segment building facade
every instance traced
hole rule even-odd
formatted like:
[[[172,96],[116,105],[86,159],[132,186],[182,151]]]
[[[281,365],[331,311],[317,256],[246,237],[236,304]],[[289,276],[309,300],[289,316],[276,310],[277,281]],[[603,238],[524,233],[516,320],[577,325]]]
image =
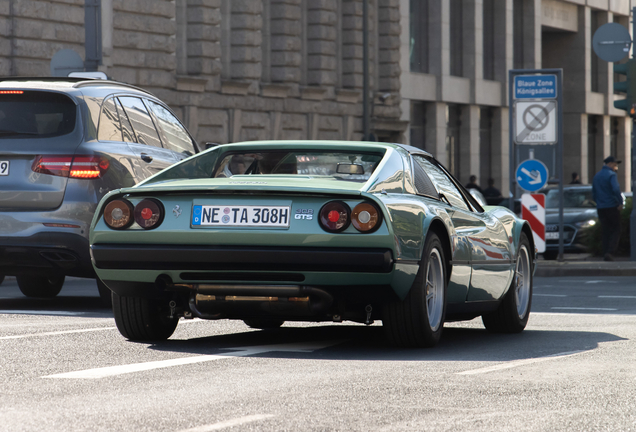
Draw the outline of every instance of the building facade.
[[[144,87],[166,101],[178,114],[202,146],[206,142],[222,143],[261,139],[327,139],[360,140],[363,135],[363,0],[4,0],[0,2],[0,76],[47,76],[60,74],[60,51],[75,52],[85,67],[102,71],[113,79]],[[629,138],[631,127],[623,111],[613,108],[614,95],[612,65],[597,58],[591,47],[592,33],[605,22],[618,22],[629,27],[630,0],[368,0],[368,36],[371,133],[373,139],[406,143],[429,150],[465,183],[473,173],[483,185],[489,177],[506,194],[509,180],[508,69],[563,68],[564,83],[565,173],[578,172],[583,182],[589,182],[602,163],[603,157],[612,154],[623,160],[620,172],[623,190],[630,190]]]
[[[363,1],[359,0],[5,0],[0,3],[0,75],[48,76],[54,73],[51,66],[52,57],[62,49],[76,51],[87,65],[95,52],[89,41],[96,37],[98,44],[96,67],[111,78],[148,89],[168,103],[182,119],[200,143],[209,142],[223,143],[261,139],[331,139],[358,140],[362,138],[363,38]],[[374,136],[384,140],[400,141],[407,126],[401,119],[399,99],[400,83],[400,26],[399,3],[395,0],[368,0],[370,89],[375,97],[371,109]]]
[[[604,23],[615,22],[631,28],[629,16],[633,5],[627,0],[400,0],[401,23],[402,119],[410,125],[406,138],[411,144],[429,150],[465,183],[475,174],[483,186],[492,177],[496,186],[507,193],[509,181],[509,142],[508,70],[561,68],[563,72],[564,112],[564,180],[569,183],[571,173],[578,173],[583,183],[590,183],[605,157],[611,154],[622,160],[619,175],[622,190],[630,190],[630,145],[631,121],[625,117],[625,112],[614,108],[613,101],[626,95],[615,95],[613,65],[598,58],[592,48],[593,33]],[[554,151],[544,146],[535,146],[536,153],[549,153]],[[531,150],[526,145],[517,147],[521,158]]]

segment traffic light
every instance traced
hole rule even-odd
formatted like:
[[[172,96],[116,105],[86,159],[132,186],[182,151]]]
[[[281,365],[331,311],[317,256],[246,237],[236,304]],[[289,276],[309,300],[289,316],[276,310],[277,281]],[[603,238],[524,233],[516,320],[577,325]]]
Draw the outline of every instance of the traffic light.
[[[636,59],[629,59],[626,63],[614,64],[613,69],[615,74],[623,75],[626,77],[626,81],[614,82],[614,91],[619,92],[626,93],[626,98],[621,100],[614,101],[614,108],[625,110],[631,116],[636,116]]]

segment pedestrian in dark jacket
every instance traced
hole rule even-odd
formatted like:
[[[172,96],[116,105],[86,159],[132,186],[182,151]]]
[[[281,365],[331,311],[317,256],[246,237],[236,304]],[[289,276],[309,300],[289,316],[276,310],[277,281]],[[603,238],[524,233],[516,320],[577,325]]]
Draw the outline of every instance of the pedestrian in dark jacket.
[[[596,203],[599,220],[601,224],[602,242],[604,257],[604,261],[614,261],[613,257],[618,247],[620,236],[620,214],[623,204],[623,198],[617,178],[616,172],[621,161],[617,161],[612,155],[603,160],[604,164],[602,168],[593,178],[593,197]]]

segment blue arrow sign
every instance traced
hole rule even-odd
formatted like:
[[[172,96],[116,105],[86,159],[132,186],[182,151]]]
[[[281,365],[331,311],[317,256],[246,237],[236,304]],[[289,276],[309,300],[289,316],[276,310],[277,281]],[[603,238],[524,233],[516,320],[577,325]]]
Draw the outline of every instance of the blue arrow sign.
[[[516,171],[516,179],[519,186],[526,191],[533,192],[538,190],[545,186],[548,178],[548,169],[541,161],[534,159],[530,159],[520,163]]]

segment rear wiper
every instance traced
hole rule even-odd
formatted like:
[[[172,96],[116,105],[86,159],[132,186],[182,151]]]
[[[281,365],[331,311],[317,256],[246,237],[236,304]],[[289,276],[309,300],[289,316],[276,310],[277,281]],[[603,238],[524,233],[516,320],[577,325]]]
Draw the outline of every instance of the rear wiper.
[[[26,132],[20,131],[4,130],[0,130],[0,136],[15,135],[40,135],[36,132]]]

